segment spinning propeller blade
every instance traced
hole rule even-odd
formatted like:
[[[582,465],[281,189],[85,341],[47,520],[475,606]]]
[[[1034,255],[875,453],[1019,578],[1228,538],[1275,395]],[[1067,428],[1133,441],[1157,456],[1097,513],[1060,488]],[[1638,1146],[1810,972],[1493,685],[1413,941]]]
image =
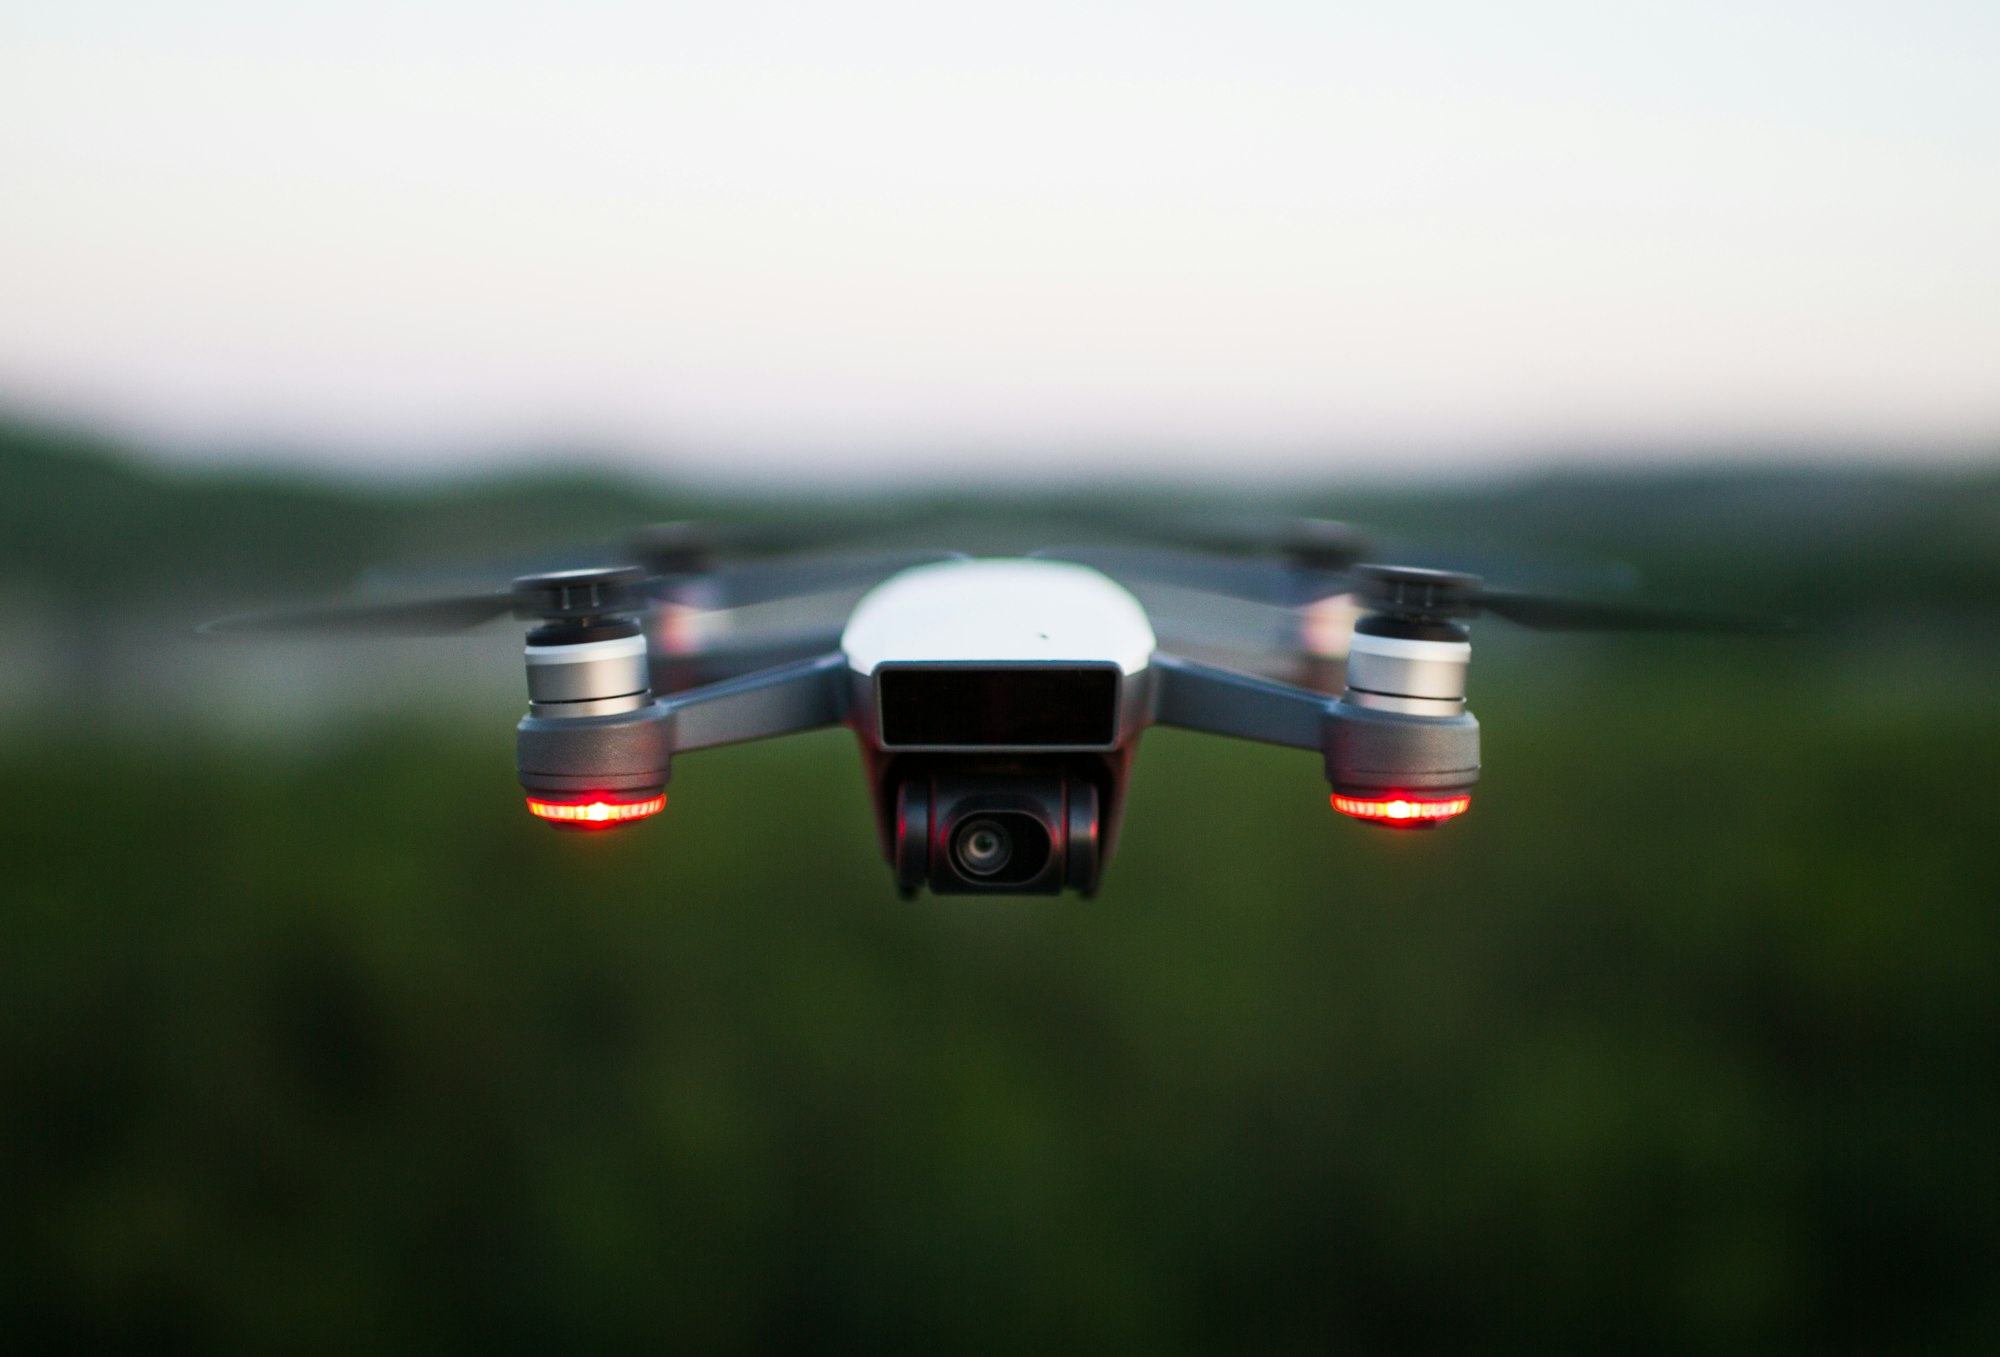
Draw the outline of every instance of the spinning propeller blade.
[[[1795,630],[1795,623],[1778,617],[1635,602],[1583,599],[1488,587],[1477,575],[1412,567],[1369,564],[1357,566],[1350,579],[1357,603],[1366,610],[1414,619],[1455,619],[1489,613],[1534,629],[1552,631],[1658,631],[1742,634],[1770,634]]]
[[[1630,602],[1578,599],[1483,587],[1474,593],[1472,602],[1480,610],[1532,629],[1555,631],[1653,631],[1728,634],[1769,634],[1796,630],[1796,625],[1787,618]]]
[[[1628,589],[1638,582],[1629,566],[1501,546],[1427,541],[1387,535],[1345,521],[1266,514],[1227,512],[1129,518],[1118,525],[1131,534],[1181,543],[1181,547],[1091,546],[1049,548],[1033,554],[1087,564],[1133,586],[1153,584],[1207,592],[1284,608],[1298,608],[1351,590],[1353,572],[1365,561],[1398,560],[1426,568],[1502,576],[1542,589]]]
[[[219,636],[314,635],[430,636],[455,633],[510,613],[539,617],[573,608],[559,593],[564,580],[590,579],[602,587],[591,603],[595,610],[629,615],[675,599],[706,609],[733,608],[865,587],[906,568],[957,558],[959,553],[935,550],[878,551],[800,559],[752,560],[738,564],[713,564],[713,556],[722,549],[750,554],[781,553],[802,543],[848,535],[844,530],[805,530],[773,525],[732,526],[676,523],[656,524],[635,534],[622,548],[600,550],[596,560],[639,560],[639,565],[585,564],[582,552],[568,553],[562,569],[545,569],[518,577],[511,586],[421,599],[340,602],[265,610],[218,619],[200,626],[200,633]]]
[[[1133,587],[1151,584],[1213,594],[1278,607],[1297,607],[1318,598],[1343,591],[1346,576],[1305,570],[1275,561],[1238,559],[1173,549],[1117,546],[1052,547],[1033,552],[1033,556],[1085,565]]]
[[[391,636],[430,636],[451,634],[510,613],[545,618],[591,618],[629,614],[641,610],[648,601],[646,573],[634,566],[582,567],[521,576],[506,589],[420,600],[320,604],[242,614],[211,621],[197,629],[208,635],[299,635],[332,634]]]
[[[212,620],[197,628],[201,634],[223,636],[343,634],[390,636],[426,636],[456,633],[511,612],[516,604],[515,592],[507,590],[452,597],[400,602],[326,604],[259,611]]]

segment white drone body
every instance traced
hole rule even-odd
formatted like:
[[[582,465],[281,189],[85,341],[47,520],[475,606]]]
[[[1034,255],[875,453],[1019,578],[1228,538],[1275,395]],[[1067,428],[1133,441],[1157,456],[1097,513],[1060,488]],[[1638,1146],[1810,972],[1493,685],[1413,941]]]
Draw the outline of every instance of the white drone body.
[[[856,674],[870,677],[886,663],[1114,663],[1125,675],[1138,675],[1148,667],[1157,644],[1145,610],[1129,591],[1099,572],[1083,565],[1039,559],[945,561],[900,572],[866,594],[855,608],[841,636],[841,649]]]

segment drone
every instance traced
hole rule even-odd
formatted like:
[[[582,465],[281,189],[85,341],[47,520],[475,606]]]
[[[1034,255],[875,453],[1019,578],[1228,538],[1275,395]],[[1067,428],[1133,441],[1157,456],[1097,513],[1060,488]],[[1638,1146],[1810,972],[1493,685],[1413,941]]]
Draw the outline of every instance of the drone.
[[[674,759],[699,750],[844,725],[857,736],[885,857],[902,894],[1094,894],[1117,843],[1136,746],[1149,726],[1167,726],[1319,753],[1335,811],[1360,822],[1405,831],[1435,829],[1467,813],[1480,772],[1480,729],[1466,702],[1471,620],[1486,614],[1539,630],[1776,631],[1780,619],[1493,587],[1470,571],[1370,561],[1371,541],[1348,524],[1304,519],[1172,533],[1173,546],[1044,547],[1022,556],[977,558],[953,551],[800,551],[764,532],[689,524],[655,525],[596,563],[524,573],[503,588],[412,602],[363,601],[241,615],[206,624],[209,634],[456,632],[508,614],[531,624],[523,651],[529,708],[516,727],[516,769],[531,815],[563,830],[590,832],[629,827],[663,812]],[[1199,600],[1212,612],[1252,608],[1289,620],[1278,647],[1286,678],[1204,658],[1197,629],[1159,625],[1168,595]],[[711,636],[703,620],[768,603],[788,605],[807,619],[760,639]]]

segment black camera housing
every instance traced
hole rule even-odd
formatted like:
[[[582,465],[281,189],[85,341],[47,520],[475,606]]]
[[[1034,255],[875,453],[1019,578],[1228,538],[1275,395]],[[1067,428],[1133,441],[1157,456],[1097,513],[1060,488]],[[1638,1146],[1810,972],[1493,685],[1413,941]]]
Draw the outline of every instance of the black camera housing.
[[[1108,759],[981,759],[958,756],[895,760],[882,783],[886,847],[900,887],[907,893],[926,887],[937,894],[1059,894],[1066,890],[1095,891],[1106,855],[1106,823],[1113,785]],[[994,866],[974,860],[969,832],[1005,844],[1004,859]]]

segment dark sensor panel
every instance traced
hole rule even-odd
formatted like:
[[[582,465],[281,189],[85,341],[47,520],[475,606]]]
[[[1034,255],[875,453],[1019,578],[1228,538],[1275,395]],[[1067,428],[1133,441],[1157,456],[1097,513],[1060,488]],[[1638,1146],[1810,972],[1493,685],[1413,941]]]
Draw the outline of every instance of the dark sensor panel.
[[[877,671],[882,743],[896,747],[1103,747],[1113,744],[1117,736],[1119,671],[1115,666],[954,668],[950,667],[885,667]]]

